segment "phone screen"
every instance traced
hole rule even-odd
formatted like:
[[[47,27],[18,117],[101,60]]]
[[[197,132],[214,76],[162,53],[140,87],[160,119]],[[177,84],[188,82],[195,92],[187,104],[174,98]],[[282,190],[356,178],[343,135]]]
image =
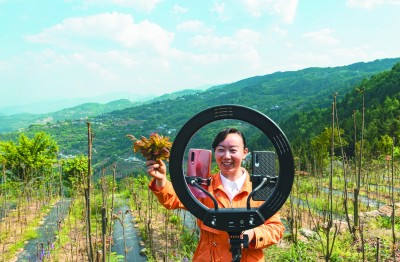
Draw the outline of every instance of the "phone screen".
[[[253,191],[261,182],[263,177],[267,177],[265,176],[276,178],[276,155],[274,151],[252,151],[252,167],[251,178]],[[253,199],[257,201],[265,201],[272,193],[275,187],[275,184],[267,184],[255,192]]]
[[[189,152],[187,168],[187,175],[193,177],[198,177],[204,179],[210,178],[211,164],[211,158],[212,154],[211,150],[201,149],[190,149]],[[190,190],[195,197],[201,198],[205,198],[206,194],[199,189],[193,186],[188,185]],[[206,189],[205,185],[202,187]]]

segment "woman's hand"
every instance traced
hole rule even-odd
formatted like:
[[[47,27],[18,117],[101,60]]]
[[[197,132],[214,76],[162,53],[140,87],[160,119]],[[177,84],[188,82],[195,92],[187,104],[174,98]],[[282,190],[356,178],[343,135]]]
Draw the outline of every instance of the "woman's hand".
[[[158,191],[162,189],[165,185],[167,180],[166,175],[166,167],[165,163],[161,160],[153,161],[155,160],[147,160],[146,163],[147,169],[147,173],[154,178],[155,178],[155,189]]]
[[[250,243],[253,239],[255,235],[254,229],[250,229],[243,232],[243,236],[244,235],[246,234],[248,237],[249,243],[250,245]]]

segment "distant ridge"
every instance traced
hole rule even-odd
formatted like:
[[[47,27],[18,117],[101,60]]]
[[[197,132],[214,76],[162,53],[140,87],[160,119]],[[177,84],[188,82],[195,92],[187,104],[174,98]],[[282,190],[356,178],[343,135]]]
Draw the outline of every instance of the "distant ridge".
[[[329,104],[333,92],[338,92],[343,95],[353,88],[357,83],[377,73],[390,69],[395,63],[399,62],[400,58],[390,58],[386,59],[380,59],[370,62],[361,62],[345,66],[321,68],[315,67],[295,71],[277,72],[261,76],[256,76],[244,79],[231,83],[212,86],[207,89],[187,89],[150,99],[136,97],[136,103],[124,98],[104,104],[94,103],[85,103],[50,113],[42,114],[20,114],[9,116],[0,116],[0,133],[9,132],[28,127],[32,124],[44,124],[84,118],[94,118],[103,114],[122,115],[117,118],[133,118],[146,119],[151,117],[158,111],[157,115],[162,114],[168,106],[165,122],[174,117],[174,112],[182,116],[171,122],[176,125],[185,118],[201,109],[214,105],[231,103],[232,104],[240,104],[255,108],[268,115],[275,121],[279,122],[285,119],[296,110],[305,110],[312,107],[324,107]]]
[[[32,126],[32,115],[24,114],[14,116],[10,118],[0,117],[1,127],[15,128],[20,125],[20,132],[0,133],[0,140],[16,140],[21,131],[30,136],[43,130],[58,142],[61,154],[68,155],[86,154],[87,150],[87,132],[86,121],[91,122],[95,137],[93,147],[96,151],[93,160],[94,168],[105,168],[117,162],[120,167],[128,165],[132,153],[132,141],[126,138],[127,133],[137,137],[148,136],[154,132],[168,136],[174,141],[176,135],[184,123],[197,113],[212,106],[224,104],[238,104],[258,110],[268,116],[282,128],[292,145],[306,140],[321,132],[321,128],[328,126],[333,94],[339,94],[337,98],[338,105],[343,101],[350,105],[360,96],[354,96],[355,88],[365,84],[372,91],[369,95],[376,99],[382,96],[377,104],[381,105],[385,95],[389,93],[383,89],[396,79],[388,76],[398,76],[400,58],[394,59],[382,59],[366,63],[358,63],[346,66],[327,68],[309,68],[297,71],[281,72],[244,79],[233,83],[211,87],[205,90],[183,90],[174,94],[164,95],[155,100],[139,104],[132,104],[124,99],[104,105],[86,104],[41,116]],[[193,147],[208,145],[216,133],[215,125],[200,130],[202,134],[193,141]],[[266,143],[258,138],[242,123],[237,121],[229,123],[244,129],[244,133],[249,132],[249,143]],[[58,116],[62,117],[81,118],[76,120],[56,120]],[[376,81],[384,83],[375,90]],[[373,119],[384,121],[381,114]],[[215,124],[221,126],[226,125],[224,120]],[[393,126],[385,122],[376,126]],[[133,167],[127,167],[127,172],[131,172]],[[395,92],[396,88],[388,87]],[[134,156],[140,158],[139,154]]]
[[[45,101],[37,102],[29,104],[10,106],[0,108],[0,115],[14,115],[23,113],[34,114],[46,114],[64,109],[73,107],[81,105],[81,104],[90,103],[106,104],[112,101],[123,99],[129,100],[133,102],[140,102],[147,101],[155,97],[154,96],[148,95],[138,95],[126,92],[119,92],[115,93],[112,93],[100,96],[90,97],[85,98],[65,99],[60,99]]]
[[[78,105],[73,107],[60,110],[55,112],[44,114],[36,114],[22,113],[8,116],[6,115],[0,116],[0,121],[2,124],[0,127],[0,133],[5,132],[11,132],[17,130],[21,128],[25,128],[32,124],[43,124],[60,121],[71,120],[97,116],[98,115],[109,112],[123,109],[129,107],[133,106],[136,104],[126,99],[119,99],[105,104],[95,103],[86,103]]]

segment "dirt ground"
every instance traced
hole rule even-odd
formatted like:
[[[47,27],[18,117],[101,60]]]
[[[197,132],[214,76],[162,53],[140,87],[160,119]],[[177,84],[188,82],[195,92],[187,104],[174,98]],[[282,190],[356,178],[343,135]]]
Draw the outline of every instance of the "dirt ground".
[[[12,255],[10,253],[10,247],[22,238],[25,232],[25,228],[34,221],[42,221],[47,213],[40,210],[40,203],[32,203],[19,212],[15,210],[9,212],[6,218],[3,218],[0,223],[0,233],[2,237],[0,244],[0,261],[9,262],[16,262],[18,255],[23,249],[21,248]],[[57,240],[55,253],[50,256],[47,261],[63,261],[67,262],[80,261],[87,261],[86,239],[84,225],[84,221],[78,221],[70,222],[68,216],[61,226],[67,228],[69,241],[63,240]],[[161,211],[151,218],[150,224],[152,231],[152,241],[151,246],[155,247],[152,254],[156,261],[164,261],[164,255],[168,250],[171,251],[179,245],[179,237],[181,233],[180,229],[171,225],[168,227],[169,233],[167,238],[165,232],[165,216]],[[315,220],[306,212],[302,212],[301,217],[301,227],[313,229],[315,225]],[[374,248],[377,242],[376,235],[383,233],[380,228],[378,233],[368,229],[365,235],[364,241]],[[100,249],[101,241],[101,240],[93,234],[94,250]],[[284,207],[280,211],[281,217],[286,218],[290,215],[289,210]],[[137,224],[137,227],[142,228],[146,226],[143,222],[136,221],[131,222]],[[101,253],[95,252],[95,261],[101,261]],[[396,261],[400,261],[400,250],[398,249],[396,256]],[[347,231],[348,229],[346,224],[340,224],[340,228]],[[304,241],[308,241],[305,237],[299,234],[299,240]],[[133,217],[139,217],[138,211],[132,211]],[[281,243],[282,247],[290,243]],[[361,246],[361,243],[355,243],[356,245]],[[106,241],[110,244],[110,238]],[[389,229],[387,234],[390,234]],[[137,248],[144,248],[139,246]]]
[[[17,261],[17,257],[20,252],[22,252],[23,248],[18,249],[14,255],[10,253],[11,246],[21,239],[26,232],[25,231],[26,227],[34,221],[39,219],[43,219],[46,214],[45,212],[40,212],[41,203],[37,202],[33,202],[28,205],[24,207],[20,210],[10,210],[5,218],[2,218],[0,225],[0,229],[1,239],[0,243],[1,257],[0,255],[1,261],[13,262]],[[39,221],[38,226],[41,222]]]

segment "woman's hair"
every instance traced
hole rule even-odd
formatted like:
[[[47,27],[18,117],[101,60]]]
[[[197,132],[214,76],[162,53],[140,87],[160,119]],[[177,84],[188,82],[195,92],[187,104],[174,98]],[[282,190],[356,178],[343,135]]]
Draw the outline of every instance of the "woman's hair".
[[[214,139],[212,146],[212,147],[215,152],[216,147],[226,138],[228,134],[237,134],[242,138],[244,146],[245,149],[246,147],[246,140],[242,132],[234,128],[228,128],[219,132]]]

